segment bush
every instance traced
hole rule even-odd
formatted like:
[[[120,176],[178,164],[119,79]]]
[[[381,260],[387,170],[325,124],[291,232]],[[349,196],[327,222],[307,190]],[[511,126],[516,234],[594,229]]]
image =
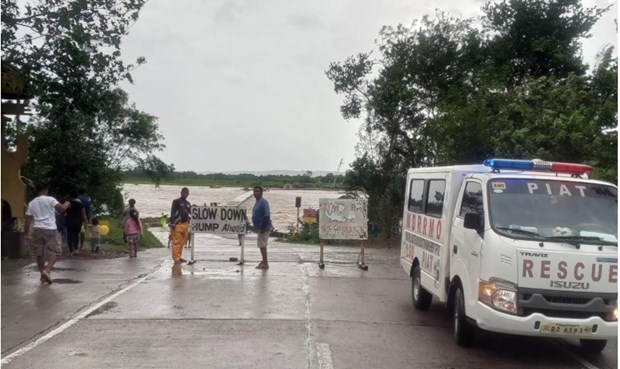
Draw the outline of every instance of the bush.
[[[289,236],[283,241],[292,243],[311,244],[320,244],[321,240],[319,234],[319,223],[308,223],[300,222],[300,228],[299,233],[296,233],[296,226],[292,224],[288,225]],[[357,246],[360,242],[353,240],[323,240],[325,245],[352,246]]]
[[[320,241],[318,223],[308,223],[300,222],[300,228],[299,233],[295,233],[297,229],[295,225],[291,224],[287,227],[290,235],[286,238],[287,242],[298,243],[318,244]]]

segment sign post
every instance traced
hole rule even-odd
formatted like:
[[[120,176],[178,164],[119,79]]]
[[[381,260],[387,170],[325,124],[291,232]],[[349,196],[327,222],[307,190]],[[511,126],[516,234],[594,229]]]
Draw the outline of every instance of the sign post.
[[[295,205],[297,209],[296,228],[296,233],[299,234],[299,224],[300,220],[299,215],[299,210],[301,206],[301,197],[296,197],[296,200]]]
[[[242,204],[248,200],[253,197],[253,190],[250,190],[226,202],[224,205],[239,208],[241,204]],[[244,253],[245,235],[247,234],[248,226],[247,214],[245,220],[246,225],[246,229],[241,238],[241,254],[239,263],[236,265],[244,265]]]
[[[241,251],[240,260],[238,264],[236,265],[243,265],[244,263],[244,249],[245,237],[245,233],[244,235],[241,239]]]
[[[319,266],[322,270],[325,267],[323,258],[324,252],[324,240],[328,239],[355,240],[360,240],[361,251],[358,260],[358,267],[364,270],[368,270],[368,266],[365,264],[364,245],[364,240],[368,240],[367,200],[359,198],[357,199],[319,199],[319,221],[320,255]]]
[[[323,254],[324,256],[324,242],[321,238],[320,243],[320,252],[319,267],[322,269],[324,269],[325,266],[324,261]]]
[[[191,254],[191,258],[189,262],[188,261],[188,265],[191,265],[195,263],[196,261],[194,257],[194,251],[195,247],[194,238],[194,233],[192,232],[190,232],[190,240]],[[191,221],[190,223],[190,228],[191,226]]]

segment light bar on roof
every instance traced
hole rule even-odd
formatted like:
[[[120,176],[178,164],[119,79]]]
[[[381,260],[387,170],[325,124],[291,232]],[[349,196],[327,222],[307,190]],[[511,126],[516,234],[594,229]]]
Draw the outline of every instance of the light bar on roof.
[[[542,171],[558,172],[559,173],[579,174],[591,173],[594,169],[590,166],[582,164],[542,161],[537,159],[533,160],[501,159],[489,159],[484,161],[484,165],[495,170],[505,169],[506,170],[519,170]]]

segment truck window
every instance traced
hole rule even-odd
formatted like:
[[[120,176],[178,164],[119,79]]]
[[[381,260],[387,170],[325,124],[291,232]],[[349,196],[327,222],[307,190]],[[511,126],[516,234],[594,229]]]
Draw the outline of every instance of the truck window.
[[[419,180],[413,179],[415,180],[411,180],[410,191],[408,206],[409,211],[419,213],[423,212],[424,185],[424,180]]]
[[[428,193],[426,205],[426,214],[436,217],[442,217],[444,199],[445,187],[445,180],[429,180],[428,189]]]
[[[482,185],[477,182],[467,182],[464,193],[460,211],[458,216],[462,217],[468,212],[473,212],[478,214],[483,215],[484,210],[483,204]]]

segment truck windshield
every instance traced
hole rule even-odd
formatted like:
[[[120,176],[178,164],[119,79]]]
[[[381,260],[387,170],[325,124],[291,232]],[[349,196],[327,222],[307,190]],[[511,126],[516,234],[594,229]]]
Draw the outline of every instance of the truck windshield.
[[[490,216],[491,226],[499,233],[516,238],[547,239],[581,239],[594,243],[617,244],[618,231],[617,214],[618,203],[617,188],[605,185],[571,181],[530,179],[496,179],[489,182]]]

